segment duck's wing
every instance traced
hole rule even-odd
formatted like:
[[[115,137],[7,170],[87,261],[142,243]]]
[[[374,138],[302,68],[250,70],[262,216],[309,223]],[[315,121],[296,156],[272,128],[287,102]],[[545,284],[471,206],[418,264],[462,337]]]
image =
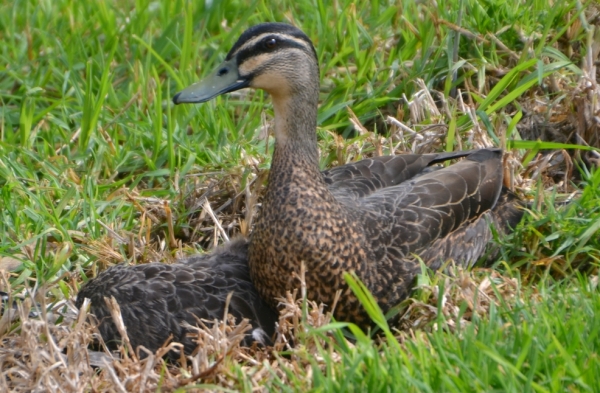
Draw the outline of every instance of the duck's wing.
[[[248,318],[253,326],[252,336],[247,337],[247,344],[254,339],[269,337],[274,331],[277,314],[261,300],[250,280],[247,261],[247,242],[243,240],[228,247],[223,247],[205,256],[193,257],[172,265],[154,263],[132,266],[115,266],[102,273],[83,287],[77,297],[76,305],[80,307],[85,297],[91,300],[91,312],[100,320],[99,329],[104,341],[110,344],[120,341],[120,337],[103,298],[113,296],[119,304],[123,320],[133,348],[142,345],[154,352],[161,347],[170,336],[176,341],[184,344],[185,352],[189,353],[195,349],[195,343],[187,335],[187,331],[182,325],[183,321],[196,326],[198,317],[209,321],[224,319],[226,310],[235,317],[238,322],[243,318]],[[176,360],[177,354],[168,354]],[[226,300],[231,292],[229,305]]]
[[[501,151],[497,149],[482,149],[469,154],[465,159],[451,166],[424,174],[414,179],[396,186],[380,189],[357,201],[341,199],[349,208],[364,227],[368,242],[372,245],[375,260],[392,266],[394,261],[407,257],[412,253],[420,253],[440,239],[444,239],[452,233],[494,207],[497,203],[502,187]],[[475,231],[482,228],[475,227]]]
[[[519,223],[524,213],[523,204],[516,196],[506,189],[503,189],[500,197],[494,208],[467,222],[456,230],[443,237],[436,238],[428,247],[417,253],[408,255],[404,255],[399,247],[390,243],[380,250],[383,256],[376,269],[381,280],[377,286],[370,289],[379,301],[380,307],[386,312],[401,299],[405,299],[411,293],[416,277],[421,271],[420,258],[431,270],[437,270],[445,263],[451,260],[464,266],[470,266],[486,255],[488,263],[494,261],[500,248],[493,246],[489,247],[494,235],[492,227],[501,235],[506,234]]]
[[[405,154],[393,156],[383,156],[366,159],[336,167],[322,172],[329,189],[337,197],[358,199],[363,198],[380,189],[397,185],[409,180],[421,174],[432,165],[452,159],[468,156],[473,151],[461,151],[457,152],[426,154]]]
[[[504,187],[495,206],[489,211],[463,225],[458,229],[446,236],[437,240],[429,247],[419,254],[422,259],[429,262],[429,267],[437,271],[443,262],[450,260],[460,262],[465,266],[470,266],[487,253],[487,262],[494,261],[498,251],[497,247],[492,249],[488,247],[494,236],[493,227],[499,235],[506,235],[517,226],[524,214],[524,204],[516,195]]]

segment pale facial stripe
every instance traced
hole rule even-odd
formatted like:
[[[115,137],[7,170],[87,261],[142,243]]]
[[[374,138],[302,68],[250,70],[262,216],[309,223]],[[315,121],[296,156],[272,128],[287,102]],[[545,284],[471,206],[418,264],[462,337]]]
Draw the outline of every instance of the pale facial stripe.
[[[256,55],[246,58],[239,66],[239,75],[244,76],[249,75],[255,73],[259,69],[266,63],[268,63],[270,59],[274,57],[274,53],[264,53]]]

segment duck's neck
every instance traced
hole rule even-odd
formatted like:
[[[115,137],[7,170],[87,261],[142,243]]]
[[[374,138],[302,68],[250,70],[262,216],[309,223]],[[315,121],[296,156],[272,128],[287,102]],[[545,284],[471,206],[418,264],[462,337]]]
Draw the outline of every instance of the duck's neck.
[[[308,176],[321,176],[318,164],[318,149],[316,133],[318,91],[311,91],[307,89],[285,98],[273,96],[273,102],[275,114],[275,124],[274,131],[276,140],[271,169],[272,176],[284,173],[293,176],[286,178],[292,182],[299,176],[303,177]]]

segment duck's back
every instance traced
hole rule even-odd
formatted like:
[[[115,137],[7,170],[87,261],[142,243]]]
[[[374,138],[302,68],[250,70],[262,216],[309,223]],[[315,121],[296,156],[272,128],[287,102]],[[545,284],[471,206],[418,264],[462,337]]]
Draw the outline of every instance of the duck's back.
[[[364,198],[384,188],[400,185],[409,180],[430,171],[433,165],[452,159],[468,156],[473,151],[460,151],[456,152],[423,154],[403,154],[392,156],[380,156],[366,159],[332,168],[322,172],[325,182],[332,193],[339,199],[351,198],[357,200]]]
[[[100,321],[99,329],[104,341],[114,348],[121,338],[112,319],[104,298],[113,296],[118,303],[133,348],[142,345],[154,352],[161,347],[172,334],[174,341],[184,344],[186,353],[193,351],[196,345],[187,335],[187,331],[181,323],[197,324],[197,318],[211,321],[224,319],[226,310],[235,317],[238,322],[243,318],[249,319],[252,325],[252,332],[245,338],[246,345],[255,340],[268,344],[274,332],[277,314],[260,299],[249,277],[247,258],[247,239],[237,239],[207,255],[189,257],[171,265],[153,263],[131,266],[120,265],[109,268],[87,283],[78,294],[76,305],[80,308],[85,297],[91,300],[91,312]],[[226,302],[230,293],[232,298]],[[169,355],[177,359],[176,354]]]

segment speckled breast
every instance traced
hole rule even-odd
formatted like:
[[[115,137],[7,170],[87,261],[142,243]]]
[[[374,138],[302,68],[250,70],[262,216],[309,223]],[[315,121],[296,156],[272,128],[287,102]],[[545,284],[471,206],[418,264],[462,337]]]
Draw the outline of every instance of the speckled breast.
[[[292,191],[271,189],[264,204],[271,207],[262,211],[253,230],[249,251],[249,262],[252,279],[261,296],[274,307],[278,304],[278,298],[284,298],[288,290],[300,289],[300,278],[302,262],[306,269],[305,278],[308,298],[332,306],[337,290],[342,290],[340,301],[336,307],[335,316],[340,320],[348,320],[360,322],[364,319],[362,308],[346,284],[344,278],[344,271],[354,271],[362,278],[371,276],[367,273],[367,253],[364,247],[364,236],[356,223],[346,217],[340,210],[335,201],[321,195],[315,197],[315,189],[303,188]],[[269,197],[278,201],[268,201]]]

